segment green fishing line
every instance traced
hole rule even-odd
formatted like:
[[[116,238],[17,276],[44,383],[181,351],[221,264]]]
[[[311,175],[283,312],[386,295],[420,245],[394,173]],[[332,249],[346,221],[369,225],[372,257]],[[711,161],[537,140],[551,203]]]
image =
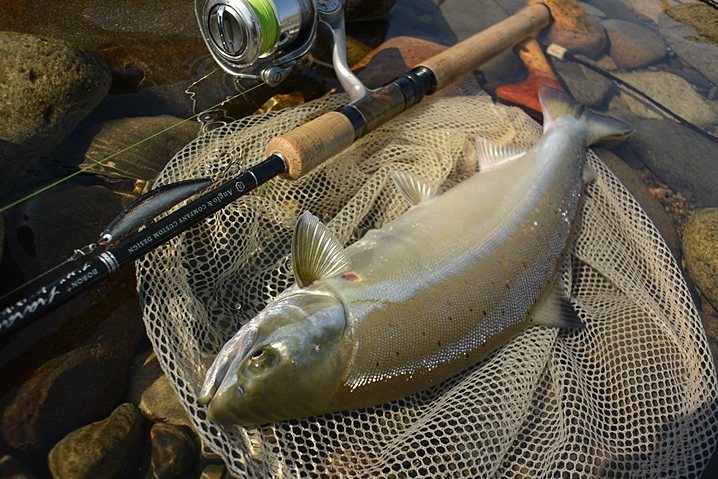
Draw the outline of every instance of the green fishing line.
[[[262,37],[262,47],[260,55],[267,53],[278,43],[280,29],[276,14],[273,6],[269,0],[246,0],[256,13],[261,27]]]

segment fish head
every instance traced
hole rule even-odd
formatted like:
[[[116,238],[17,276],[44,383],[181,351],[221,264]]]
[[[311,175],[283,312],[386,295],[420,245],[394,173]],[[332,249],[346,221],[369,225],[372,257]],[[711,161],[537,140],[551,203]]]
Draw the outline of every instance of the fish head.
[[[353,345],[347,334],[347,324],[344,305],[333,291],[317,286],[309,288],[296,289],[289,294],[282,295],[245,326],[222,349],[209,372],[200,396],[200,403],[209,403],[207,418],[214,423],[250,426],[326,413],[326,406],[332,398],[331,392],[339,386],[351,356]]]

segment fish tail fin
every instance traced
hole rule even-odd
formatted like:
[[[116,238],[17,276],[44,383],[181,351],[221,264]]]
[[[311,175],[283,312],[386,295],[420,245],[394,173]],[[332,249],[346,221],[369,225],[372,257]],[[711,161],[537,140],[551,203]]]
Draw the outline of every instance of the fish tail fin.
[[[619,120],[596,114],[577,102],[566,93],[545,86],[541,86],[538,93],[544,116],[544,132],[551,123],[563,116],[571,116],[584,122],[588,125],[591,133],[587,139],[587,147],[601,140],[625,137],[633,131],[633,127]]]
[[[531,312],[529,316],[529,322],[532,324],[567,329],[580,329],[585,327],[585,326],[566,294],[561,275],[557,274],[550,288],[541,300]]]

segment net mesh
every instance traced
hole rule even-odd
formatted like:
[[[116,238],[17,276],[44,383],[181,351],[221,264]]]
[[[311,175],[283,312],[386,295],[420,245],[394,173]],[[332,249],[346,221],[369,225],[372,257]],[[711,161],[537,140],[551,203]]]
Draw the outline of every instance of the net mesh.
[[[427,391],[383,405],[255,428],[221,427],[206,421],[206,409],[195,402],[208,367],[223,343],[293,281],[289,260],[291,231],[297,216],[307,209],[320,218],[345,245],[406,211],[405,201],[389,183],[389,175],[399,162],[402,168],[446,189],[476,172],[474,137],[529,147],[539,139],[542,129],[518,109],[495,105],[471,77],[431,97],[360,141],[296,183],[276,178],[136,262],[146,327],[160,363],[204,442],[222,456],[234,477],[516,477],[698,477],[713,452],[716,435],[716,374],[701,323],[682,276],[662,238],[637,203],[592,152],[588,159],[598,178],[587,188],[581,226],[562,274],[586,328],[572,335],[541,327],[527,330],[481,363]],[[347,98],[338,94],[289,110],[241,119],[194,140],[167,165],[157,184],[217,174],[231,157],[241,157],[246,168],[263,160],[266,143],[272,138],[345,103]]]

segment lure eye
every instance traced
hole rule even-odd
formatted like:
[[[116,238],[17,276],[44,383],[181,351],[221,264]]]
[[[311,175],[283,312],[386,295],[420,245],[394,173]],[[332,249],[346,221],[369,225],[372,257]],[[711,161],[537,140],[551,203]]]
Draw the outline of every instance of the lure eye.
[[[265,348],[254,351],[249,358],[249,370],[256,373],[261,373],[272,367],[276,362],[276,354],[270,349],[263,349]]]

